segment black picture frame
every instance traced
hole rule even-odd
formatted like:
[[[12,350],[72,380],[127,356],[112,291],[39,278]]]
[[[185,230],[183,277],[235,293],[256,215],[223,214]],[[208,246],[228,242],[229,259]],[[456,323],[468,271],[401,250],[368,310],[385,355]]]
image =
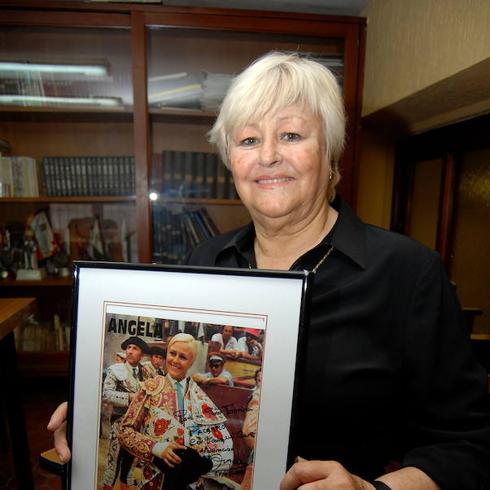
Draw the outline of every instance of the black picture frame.
[[[277,488],[284,473],[293,462],[295,441],[294,416],[298,403],[295,395],[303,366],[302,357],[312,276],[310,272],[275,271],[77,261],[74,265],[73,313],[70,361],[71,378],[67,436],[73,453],[66,472],[66,487],[73,490],[102,489],[104,479],[121,478],[120,468],[121,448],[129,454],[130,479],[154,483],[165,489],[166,472],[161,459],[149,453],[133,458],[134,449],[120,426],[130,427],[133,435],[166,445],[172,440],[196,448],[199,455],[211,460],[212,470],[201,477],[219,480],[230,488],[240,489],[247,471],[253,489]],[[193,363],[186,372],[185,416],[179,418],[175,409],[173,379],[169,373],[153,377],[149,359],[152,346],[166,348],[168,339],[181,331],[188,332],[195,338]],[[235,386],[216,386],[198,377],[207,373],[210,354],[221,356]],[[234,335],[242,331],[244,340],[238,340],[245,353],[218,351],[217,342],[211,339],[213,333],[221,334],[225,325],[232,326]],[[167,401],[159,403],[151,414],[147,413],[144,426],[136,425],[133,415],[147,405],[150,383],[156,383]],[[140,348],[138,384],[129,369],[135,361],[127,349],[131,342]],[[256,430],[245,435],[242,423],[255,416]],[[119,407],[130,394],[137,399],[130,407]],[[262,372],[261,385],[255,380],[259,366]],[[111,453],[115,439],[119,445],[119,453]],[[114,395],[114,382],[123,391]],[[114,360],[118,352],[122,358],[118,366]],[[251,434],[255,438],[253,451],[250,447]],[[206,416],[217,419],[213,426]],[[119,462],[113,471],[115,456]],[[114,436],[115,422],[119,432]]]

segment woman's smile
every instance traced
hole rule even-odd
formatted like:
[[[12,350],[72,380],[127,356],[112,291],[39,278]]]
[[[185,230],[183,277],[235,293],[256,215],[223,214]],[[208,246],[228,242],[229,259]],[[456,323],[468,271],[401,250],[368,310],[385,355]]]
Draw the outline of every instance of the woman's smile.
[[[264,187],[273,187],[288,184],[294,180],[292,177],[286,176],[260,176],[255,179],[255,181],[259,186]]]

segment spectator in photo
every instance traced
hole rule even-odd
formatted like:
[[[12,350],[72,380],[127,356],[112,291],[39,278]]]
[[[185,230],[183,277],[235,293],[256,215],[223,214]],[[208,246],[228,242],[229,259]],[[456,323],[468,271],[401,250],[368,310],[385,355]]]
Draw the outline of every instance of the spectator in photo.
[[[261,359],[262,355],[262,344],[258,341],[260,330],[253,328],[244,328],[245,336],[241,337],[238,341],[238,346],[237,350],[239,351],[241,357],[254,360]]]
[[[192,377],[195,381],[203,385],[224,385],[233,386],[233,378],[230,372],[224,369],[225,359],[223,355],[216,353],[214,353],[209,356],[209,371],[205,373],[195,373]]]
[[[220,344],[220,350],[223,354],[226,351],[230,352],[231,351],[236,351],[238,348],[238,344],[237,340],[234,336],[234,331],[233,326],[229,325],[225,325],[223,328],[222,333],[216,333],[212,336],[211,341],[216,342]]]
[[[123,351],[118,351],[115,355],[115,363],[124,363],[126,360],[126,353]]]
[[[164,375],[165,373],[164,369],[163,369],[165,361],[166,353],[165,348],[157,346],[152,346],[149,351],[150,359],[149,361],[145,361],[143,364],[148,371],[151,378],[157,375]]]

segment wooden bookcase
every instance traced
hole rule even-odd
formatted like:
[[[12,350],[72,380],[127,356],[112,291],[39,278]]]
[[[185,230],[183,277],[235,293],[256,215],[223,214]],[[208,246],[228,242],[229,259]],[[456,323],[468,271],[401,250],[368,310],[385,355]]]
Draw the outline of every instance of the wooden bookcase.
[[[135,193],[127,196],[0,197],[0,227],[12,221],[25,222],[28,215],[52,206],[92,205],[95,213],[103,213],[107,206],[123,206],[133,218],[138,262],[152,262],[152,203],[148,197],[154,186],[154,159],[165,151],[214,152],[205,139],[217,112],[213,109],[169,103],[159,106],[147,100],[153,89],[147,79],[181,73],[195,75],[212,73],[234,75],[258,56],[272,50],[298,50],[338,59],[348,117],[348,142],[342,165],[341,194],[355,206],[358,133],[361,104],[365,24],[362,18],[223,9],[181,8],[152,5],[65,1],[0,0],[0,61],[59,62],[76,64],[101,62],[109,65],[109,79],[99,85],[97,94],[85,93],[86,87],[80,86],[80,96],[100,95],[119,98],[119,103],[116,107],[70,106],[65,104],[24,106],[0,103],[0,138],[10,142],[12,156],[30,156],[39,161],[45,156],[67,156],[71,157],[132,155],[135,162]],[[1,296],[33,296],[40,298],[39,315],[47,319],[55,311],[68,320],[71,289],[70,280],[51,279],[32,283],[9,279],[0,282]],[[249,221],[248,215],[239,200],[208,197],[190,198],[183,196],[161,198],[158,205],[164,208],[174,206],[204,207],[221,232],[226,231]],[[30,356],[33,364],[45,359],[36,374],[53,374],[58,362],[60,374],[66,373],[66,356],[54,353]],[[6,93],[0,76],[0,95]],[[23,364],[29,365],[29,356]]]

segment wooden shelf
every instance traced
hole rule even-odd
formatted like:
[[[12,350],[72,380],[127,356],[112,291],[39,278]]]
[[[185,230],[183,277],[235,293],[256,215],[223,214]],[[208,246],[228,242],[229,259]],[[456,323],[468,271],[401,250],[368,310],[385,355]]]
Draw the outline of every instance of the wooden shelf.
[[[72,277],[64,277],[62,278],[48,278],[41,280],[20,280],[8,279],[0,281],[0,289],[3,285],[5,287],[15,287],[19,288],[26,287],[72,287]]]
[[[68,120],[73,122],[88,121],[114,120],[131,121],[133,117],[133,107],[109,108],[85,107],[61,107],[39,106],[4,106],[0,105],[0,120],[7,120],[11,119],[20,120],[32,120],[33,118],[43,120]],[[157,121],[173,120],[177,119],[182,120],[202,120],[206,123],[213,122],[217,115],[215,112],[211,112],[194,109],[164,107],[162,108],[154,108],[150,107],[148,111],[152,120]]]
[[[54,197],[56,196],[30,197],[4,197],[0,198],[0,203],[15,203],[19,204],[26,203],[80,203],[103,202],[113,203],[116,202],[132,202],[137,200],[135,195],[130,196],[62,196]]]
[[[208,112],[196,109],[174,108],[153,108],[149,107],[149,114],[153,122],[174,120],[176,119],[184,121],[187,119],[195,121],[201,119],[205,123],[211,123],[217,118],[217,114],[213,112]]]
[[[60,107],[38,106],[0,106],[0,120],[6,120],[29,121],[35,120],[44,121],[65,121],[69,122],[100,121],[112,121],[131,122],[133,118],[133,107],[127,107],[104,108],[90,107]]]

